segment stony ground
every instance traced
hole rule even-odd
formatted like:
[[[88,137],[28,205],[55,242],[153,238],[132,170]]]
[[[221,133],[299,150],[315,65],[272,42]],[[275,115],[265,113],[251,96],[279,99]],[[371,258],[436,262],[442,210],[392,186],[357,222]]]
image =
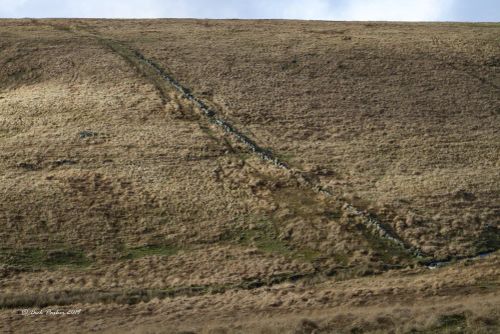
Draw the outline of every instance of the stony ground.
[[[185,331],[213,333],[253,332],[257,333],[458,332],[494,333],[498,328],[498,268],[500,177],[499,169],[500,53],[499,24],[404,24],[253,21],[154,20],[144,21],[74,20],[1,20],[0,25],[0,321],[4,332],[112,332],[175,333]],[[282,168],[261,158],[207,115],[196,101],[200,100],[257,146],[288,167]],[[77,315],[21,315],[21,309],[83,310]],[[165,75],[189,89],[197,99],[166,82]],[[451,260],[434,270],[427,268],[437,260]]]

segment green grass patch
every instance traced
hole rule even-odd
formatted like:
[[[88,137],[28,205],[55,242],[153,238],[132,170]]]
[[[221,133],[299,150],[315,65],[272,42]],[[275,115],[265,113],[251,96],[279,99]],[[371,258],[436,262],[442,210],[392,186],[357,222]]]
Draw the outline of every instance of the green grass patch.
[[[379,236],[375,234],[366,227],[364,226],[359,226],[360,231],[363,236],[369,243],[373,251],[377,253],[380,260],[387,264],[394,262],[393,258],[396,257],[403,259],[407,259],[413,261],[410,254],[401,247],[395,244],[390,241]]]
[[[292,211],[292,215],[302,217],[305,219],[309,219],[313,215],[323,215],[324,209],[319,201],[317,201],[317,196],[315,192],[311,189],[301,189],[299,190],[295,188],[284,188],[278,190],[273,193],[275,201],[279,203],[287,203],[287,208]]]
[[[283,152],[279,153],[276,153],[276,156],[279,160],[287,162],[292,162],[294,158],[295,160],[296,155],[290,152]]]
[[[231,239],[235,239],[240,243],[248,245],[254,244],[259,250],[270,253],[275,253],[283,255],[291,253],[287,244],[278,239],[279,232],[273,221],[266,217],[255,218],[257,217],[251,217],[249,225],[253,226],[249,229],[244,229],[233,231],[230,234],[232,235]]]
[[[256,247],[262,251],[270,253],[278,254],[286,256],[290,255],[291,251],[287,244],[279,240],[268,238],[264,236],[265,237],[258,237],[255,241],[255,243]]]
[[[251,153],[243,152],[238,152],[236,153],[235,153],[239,160],[244,161],[246,161],[252,157],[252,154]]]
[[[66,248],[46,250],[48,249],[28,248],[29,249],[13,250],[0,250],[0,263],[16,267],[31,269],[51,268],[64,266],[71,267],[85,267],[90,266],[91,262],[82,251],[66,249]]]
[[[466,316],[463,314],[451,314],[440,316],[436,324],[430,327],[423,330],[414,330],[409,333],[435,334],[445,334],[460,333],[464,333],[471,332],[467,330]]]
[[[250,228],[237,229],[226,232],[222,238],[222,240],[233,242],[249,246],[254,246],[262,252],[280,255],[292,259],[303,260],[301,261],[312,262],[320,256],[319,252],[309,249],[297,247],[286,241],[279,238],[280,232],[274,221],[268,217],[246,217],[246,222]]]
[[[340,252],[338,252],[333,255],[334,260],[340,265],[343,266],[347,266],[347,265],[349,262],[349,257],[346,253]]]
[[[300,248],[302,249],[295,250],[293,253],[293,258],[307,262],[313,262],[318,259],[321,255],[318,251],[312,249],[304,248]]]
[[[55,24],[51,26],[53,27],[53,28],[57,30],[69,32],[72,31],[72,27],[67,25],[59,24]]]
[[[341,210],[340,209],[338,210],[329,210],[325,211],[325,216],[330,220],[336,220],[341,218],[343,214]]]
[[[204,125],[200,125],[200,129],[210,138],[215,141],[218,142],[217,134],[216,133],[213,129],[208,126]],[[228,142],[227,139],[224,139],[227,145]]]
[[[500,229],[494,226],[490,226],[483,231],[480,235],[476,242],[473,244],[476,249],[476,253],[490,252],[500,249]]]
[[[147,256],[151,256],[155,255],[160,256],[170,256],[174,255],[178,252],[178,248],[173,246],[165,245],[146,245],[138,247],[126,249],[122,258],[125,259],[135,259]]]

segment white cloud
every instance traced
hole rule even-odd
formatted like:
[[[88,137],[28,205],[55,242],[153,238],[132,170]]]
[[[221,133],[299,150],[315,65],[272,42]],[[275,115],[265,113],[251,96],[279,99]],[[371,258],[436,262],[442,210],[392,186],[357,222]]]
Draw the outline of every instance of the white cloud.
[[[144,0],[140,1],[136,0],[129,1],[111,0],[104,1],[96,0],[87,0],[75,2],[69,7],[72,12],[72,16],[83,17],[96,17],[119,18],[135,17],[140,18],[155,17],[159,17],[163,16],[162,10],[164,6],[156,1]]]
[[[449,17],[455,4],[463,4],[465,0],[290,0],[248,0],[244,1],[236,0],[0,0],[0,17],[91,17],[126,18],[190,17],[201,18],[275,18],[298,19],[335,20],[428,21],[442,20]],[[478,7],[481,0],[476,0],[473,7]]]
[[[295,0],[289,2],[284,11],[284,18],[331,20],[362,21],[430,21],[438,20],[447,14],[453,7],[455,0],[414,0],[410,1],[396,0],[345,0],[341,1],[313,0],[305,1]]]
[[[4,14],[5,16],[9,15],[13,15],[15,16],[18,10],[22,8],[28,1],[29,0],[0,0],[0,14]]]
[[[92,17],[113,18],[147,18],[170,17],[185,17],[190,15],[196,7],[205,7],[204,2],[196,6],[197,0],[194,6],[188,7],[194,1],[160,0],[0,0],[0,17],[75,17],[88,18]]]
[[[431,21],[438,20],[453,8],[455,0],[415,0],[411,1],[393,0],[379,0],[375,1],[365,0],[351,0],[348,4],[340,13],[339,18],[343,20],[359,20],[363,21],[367,20],[376,21]]]
[[[289,2],[285,7],[283,11],[283,18],[292,19],[319,20],[317,19],[326,20],[332,20],[337,17],[335,8],[331,5],[329,1],[325,0],[313,0],[305,1],[295,0]]]

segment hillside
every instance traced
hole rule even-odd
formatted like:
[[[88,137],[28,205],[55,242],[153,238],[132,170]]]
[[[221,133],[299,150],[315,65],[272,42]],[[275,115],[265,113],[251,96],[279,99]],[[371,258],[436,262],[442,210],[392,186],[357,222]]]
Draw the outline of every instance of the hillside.
[[[452,332],[493,333],[499,328],[500,162],[500,24],[349,23],[288,21],[135,20],[0,20],[0,323],[5,332],[112,332],[177,333],[267,333]],[[23,316],[19,310],[44,307],[58,310],[82,309],[82,314],[70,316]]]

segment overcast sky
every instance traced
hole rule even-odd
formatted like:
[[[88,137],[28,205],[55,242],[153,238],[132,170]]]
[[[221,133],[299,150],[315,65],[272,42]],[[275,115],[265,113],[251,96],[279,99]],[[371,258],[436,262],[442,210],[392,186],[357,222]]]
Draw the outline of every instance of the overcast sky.
[[[0,17],[38,17],[75,17],[132,18],[237,18],[245,19],[260,18],[303,19],[326,20],[371,20],[394,21],[477,21],[500,22],[500,0],[0,0]]]

